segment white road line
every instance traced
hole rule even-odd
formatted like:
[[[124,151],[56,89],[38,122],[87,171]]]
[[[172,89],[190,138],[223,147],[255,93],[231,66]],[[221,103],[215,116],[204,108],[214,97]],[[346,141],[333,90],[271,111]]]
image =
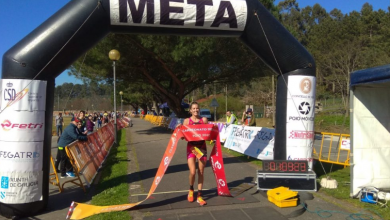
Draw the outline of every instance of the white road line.
[[[151,195],[164,194],[174,193],[183,192],[187,192],[190,190],[182,190],[180,191],[174,191],[160,192],[156,192]],[[135,194],[130,196],[144,196],[146,195],[147,197],[148,193],[143,193],[145,194]],[[202,189],[202,191],[205,191],[210,190],[212,189]]]

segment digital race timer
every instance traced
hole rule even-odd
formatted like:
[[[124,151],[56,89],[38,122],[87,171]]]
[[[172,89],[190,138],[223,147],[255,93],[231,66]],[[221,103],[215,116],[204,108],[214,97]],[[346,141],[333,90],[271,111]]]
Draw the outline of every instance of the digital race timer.
[[[308,171],[308,163],[307,161],[289,160],[263,160],[262,163],[263,168],[263,172],[278,173],[307,173]]]

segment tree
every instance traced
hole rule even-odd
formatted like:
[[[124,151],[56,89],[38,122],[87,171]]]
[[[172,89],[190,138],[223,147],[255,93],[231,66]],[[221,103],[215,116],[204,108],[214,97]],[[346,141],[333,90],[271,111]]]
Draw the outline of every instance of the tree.
[[[382,42],[380,42],[379,29],[384,18],[383,13],[378,13],[374,12],[369,4],[364,4],[361,13],[354,11],[347,15],[342,16],[338,10],[333,10],[331,16],[324,19],[318,25],[314,26],[309,36],[308,43],[309,51],[313,54],[316,60],[318,69],[325,83],[337,85],[336,93],[340,94],[344,101],[344,109],[347,116],[349,113],[349,95],[350,73],[357,70],[384,64],[390,61],[388,52],[381,48]]]
[[[124,84],[129,85],[140,83],[147,83],[151,85],[151,89],[155,97],[168,102],[169,107],[180,117],[186,116],[186,113],[181,106],[182,99],[193,90],[203,85],[217,80],[221,82],[228,81],[239,81],[244,79],[248,79],[262,72],[257,68],[268,68],[242,44],[237,39],[225,38],[220,39],[212,38],[179,37],[175,36],[147,36],[141,35],[135,36],[129,35],[111,34],[88,53],[85,59],[83,70],[80,74],[76,71],[82,63],[82,58],[73,66],[72,73],[80,77],[94,78],[101,80],[107,77],[112,79],[112,71],[111,62],[108,61],[107,52],[114,48],[119,48],[121,54],[121,58],[117,63],[117,71],[118,85]]]

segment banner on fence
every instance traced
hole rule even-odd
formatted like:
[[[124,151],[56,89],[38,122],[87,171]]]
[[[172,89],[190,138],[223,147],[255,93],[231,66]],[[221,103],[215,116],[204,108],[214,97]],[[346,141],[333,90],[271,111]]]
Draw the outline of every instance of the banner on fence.
[[[267,128],[259,127],[253,127],[237,125],[230,125],[226,127],[224,133],[227,137],[225,142],[224,147],[238,152],[262,160],[273,160],[274,142],[274,135],[275,130]]]
[[[84,178],[87,184],[90,185],[92,182],[98,170],[108,154],[109,151],[113,144],[114,140],[114,126],[113,122],[111,122],[94,133],[88,135],[88,141],[76,141],[69,145],[68,149],[72,155],[75,161],[75,165]],[[118,130],[128,126],[130,124],[123,118],[118,118],[117,122]]]
[[[225,176],[224,167],[219,136],[219,132],[216,126],[209,124],[197,125],[179,126],[174,130],[159,166],[152,185],[146,198],[143,200],[136,203],[118,205],[106,206],[96,206],[74,202],[72,203],[68,214],[67,219],[82,219],[96,214],[117,211],[122,211],[133,207],[147,200],[154,192],[161,181],[175,153],[177,147],[177,143],[183,136],[188,141],[211,140],[216,140],[216,142],[210,156],[210,161],[216,180],[218,191],[218,195],[225,196],[231,196],[227,184]]]

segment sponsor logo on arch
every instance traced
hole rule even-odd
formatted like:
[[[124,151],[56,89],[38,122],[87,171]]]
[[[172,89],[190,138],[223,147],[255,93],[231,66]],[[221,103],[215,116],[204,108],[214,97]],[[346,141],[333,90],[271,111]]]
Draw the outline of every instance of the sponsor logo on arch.
[[[301,80],[299,86],[300,84],[300,91],[305,94],[307,94],[311,92],[312,88],[312,82],[310,78],[306,77]]]
[[[43,129],[43,124],[45,123],[13,123],[9,120],[4,120],[1,124],[1,128],[5,131],[9,131],[12,129],[24,129],[28,130],[39,129]]]

